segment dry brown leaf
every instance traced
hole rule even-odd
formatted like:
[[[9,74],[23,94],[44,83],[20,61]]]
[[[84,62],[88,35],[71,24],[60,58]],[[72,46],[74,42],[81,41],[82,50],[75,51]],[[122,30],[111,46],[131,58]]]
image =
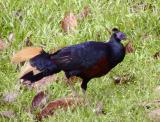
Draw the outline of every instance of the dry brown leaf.
[[[41,119],[46,117],[50,115],[53,115],[55,110],[60,109],[60,108],[67,109],[69,107],[74,106],[74,107],[82,103],[83,101],[83,99],[79,97],[75,98],[76,97],[66,97],[68,98],[63,98],[50,102],[40,113],[39,112],[37,116],[38,120],[42,120]]]
[[[80,18],[78,19],[82,19],[81,20],[85,18],[90,14],[91,10],[89,7],[90,6],[85,6],[78,16]]]
[[[11,91],[13,92],[9,92],[3,95],[4,97],[4,101],[7,102],[14,102],[18,96],[18,94],[19,96],[18,91]]]
[[[158,109],[160,108],[156,109],[148,113],[149,118],[153,121],[156,122],[160,122],[160,109]]]
[[[135,50],[131,41],[130,41],[126,44],[125,49],[126,54],[129,53],[131,53],[135,51]]]
[[[40,106],[44,105],[46,102],[46,96],[44,92],[45,91],[40,91],[42,92],[37,93],[34,97],[32,101],[32,105],[31,109],[33,110]]]
[[[158,53],[157,51],[154,55],[155,60],[156,59],[160,59],[160,50]]]
[[[37,91],[43,90],[45,88],[53,82],[57,82],[58,81],[58,77],[55,73],[54,75],[45,77],[38,81],[33,84],[33,88]]]
[[[144,107],[149,108],[152,106],[159,106],[160,104],[160,100],[155,100],[151,101],[146,101],[139,103],[139,105]]]
[[[15,113],[12,111],[2,111],[1,113],[0,111],[0,116],[7,118],[10,118],[8,119],[13,118],[15,117]]]
[[[115,84],[123,84],[131,81],[132,79],[133,81],[134,76],[133,76],[129,74],[126,74],[122,76],[114,76],[113,79]]]
[[[39,47],[27,47],[23,49],[18,52],[12,56],[11,61],[13,63],[18,63],[22,62],[27,61],[32,58],[42,53],[43,51],[43,49]]]
[[[65,13],[65,15],[62,21],[61,22],[61,26],[64,32],[70,32],[71,30],[71,32],[75,31],[76,28],[78,24],[77,23],[77,17],[73,14],[75,13],[70,12],[66,12],[68,13]]]

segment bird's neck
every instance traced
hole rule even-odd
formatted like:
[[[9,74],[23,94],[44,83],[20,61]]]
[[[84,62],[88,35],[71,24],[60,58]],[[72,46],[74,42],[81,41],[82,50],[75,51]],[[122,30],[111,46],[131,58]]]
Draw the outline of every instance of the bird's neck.
[[[108,44],[110,45],[110,50],[111,54],[110,52],[111,61],[112,63],[111,64],[115,65],[115,63],[120,62],[122,60],[123,60],[125,54],[124,49],[124,47],[120,40],[113,38],[111,38]]]
[[[119,39],[116,39],[114,38],[109,41],[111,44],[112,46],[113,44],[113,48],[120,49],[120,51],[123,47],[123,45]]]
[[[112,35],[109,42],[112,42],[121,43],[121,40],[117,38],[116,39],[114,35]]]

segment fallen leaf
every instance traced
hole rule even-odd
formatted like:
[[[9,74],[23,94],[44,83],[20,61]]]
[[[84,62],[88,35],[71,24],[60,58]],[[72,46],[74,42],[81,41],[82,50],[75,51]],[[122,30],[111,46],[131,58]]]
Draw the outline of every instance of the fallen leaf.
[[[10,32],[8,37],[8,41],[11,42],[14,40],[15,40],[15,36],[13,32]]]
[[[157,51],[154,55],[155,60],[156,59],[160,59],[160,50],[158,53]]]
[[[146,108],[150,108],[152,106],[159,106],[160,104],[160,100],[153,100],[151,101],[144,101],[139,104],[141,106],[145,107]]]
[[[78,98],[74,97],[69,97],[65,98],[62,98],[51,102],[44,108],[43,109],[40,113],[39,112],[37,116],[38,120],[42,120],[40,119],[50,116],[48,115],[53,115],[55,111],[56,110],[61,108],[66,109],[69,107],[73,106],[74,107],[82,103],[83,102],[82,99],[83,98],[77,97]]]
[[[131,41],[130,41],[126,44],[125,49],[126,54],[129,53],[131,53],[135,51],[135,50]]]
[[[90,6],[85,6],[78,16],[78,18],[82,20],[83,19],[85,18],[90,14],[91,10],[89,7]]]
[[[33,84],[33,88],[37,91],[41,90],[45,88],[53,82],[57,82],[59,78],[58,77],[55,73],[54,75],[45,77],[38,81]]]
[[[15,117],[15,113],[12,111],[2,111],[1,113],[0,111],[0,116],[7,118],[10,118],[8,119],[13,118]]]
[[[34,97],[32,101],[32,105],[31,109],[33,110],[40,106],[44,105],[46,102],[46,96],[44,92],[45,91],[40,91],[42,92],[37,93]]]
[[[160,122],[160,109],[158,109],[160,108],[156,109],[148,113],[149,118],[153,121],[156,122]]]
[[[5,50],[6,44],[1,38],[0,40],[0,50],[1,52],[4,48]]]
[[[113,79],[115,84],[122,84],[127,83],[131,81],[133,81],[134,78],[135,77],[129,74],[126,74],[122,76],[114,76]]]
[[[32,58],[42,53],[43,51],[43,49],[39,47],[27,47],[25,48],[24,48],[15,54],[11,57],[11,62],[13,63],[17,63],[18,65],[18,63],[27,61]]]
[[[11,91],[13,92],[9,92],[3,95],[5,103],[6,102],[14,102],[18,96],[18,94],[19,96],[18,91]]]
[[[61,22],[61,26],[64,32],[70,32],[71,30],[71,32],[75,31],[75,30],[77,26],[77,17],[73,14],[75,13],[70,12],[66,12],[68,13],[65,13],[65,15],[62,21]]]

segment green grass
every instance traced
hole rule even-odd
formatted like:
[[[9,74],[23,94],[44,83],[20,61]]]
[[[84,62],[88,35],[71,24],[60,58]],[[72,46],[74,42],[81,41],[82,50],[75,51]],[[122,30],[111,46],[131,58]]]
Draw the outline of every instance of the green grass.
[[[24,45],[24,39],[32,33],[31,40],[36,46],[40,46],[41,43],[46,44],[45,50],[51,50],[49,49],[75,44],[89,40],[94,40],[99,41],[108,39],[110,35],[106,30],[106,28],[112,29],[114,27],[120,28],[132,40],[136,50],[134,53],[126,55],[124,61],[105,76],[91,81],[89,83],[87,93],[88,99],[92,101],[90,107],[77,107],[76,111],[67,110],[67,112],[62,111],[57,115],[44,119],[45,122],[54,121],[61,121],[76,122],[89,121],[102,122],[106,121],[119,122],[136,122],[149,121],[147,114],[150,110],[145,110],[145,108],[138,106],[139,102],[156,99],[159,99],[159,95],[154,93],[154,89],[160,82],[160,61],[153,59],[153,55],[160,50],[160,4],[159,0],[151,1],[153,0],[145,0],[147,1],[140,0],[136,2],[131,0],[85,0],[87,1],[79,0],[62,0],[60,1],[52,0],[0,0],[0,37],[6,41],[9,34],[11,32],[15,33],[15,38],[12,43],[12,46],[0,52],[0,105],[0,111],[8,110],[12,110],[16,112],[16,117],[13,119],[0,118],[0,121],[34,121],[32,118],[28,117],[26,110],[31,104],[31,100],[36,93],[33,91],[22,89],[20,91],[21,93],[14,103],[6,103],[2,102],[3,97],[3,93],[14,90],[18,80],[19,71],[16,71],[16,66],[10,63],[10,58],[13,54],[15,52],[21,49]],[[59,23],[62,19],[66,11],[72,11],[77,14],[82,10],[85,5],[89,5],[91,9],[91,14],[82,21],[79,21],[77,31],[75,34],[64,34],[61,29]],[[52,100],[62,97],[70,93],[69,88],[65,85],[63,81],[56,83],[53,82],[46,90],[51,94]],[[133,77],[129,83],[120,85],[115,85],[113,82],[112,77],[118,75],[124,75],[129,74]],[[97,116],[92,111],[98,101],[102,101],[104,105],[104,108],[107,114],[101,116]],[[20,9],[22,16],[22,20],[18,19],[19,18],[13,14]],[[80,82],[77,82],[75,86],[80,92]],[[96,33],[101,33],[99,38]],[[58,76],[63,78],[63,73]]]

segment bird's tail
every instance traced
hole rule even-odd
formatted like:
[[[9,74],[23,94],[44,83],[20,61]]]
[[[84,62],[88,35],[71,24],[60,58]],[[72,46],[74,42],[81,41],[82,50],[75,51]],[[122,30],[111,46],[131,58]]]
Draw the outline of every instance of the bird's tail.
[[[37,81],[43,78],[44,77],[54,74],[60,71],[60,70],[56,64],[51,60],[50,55],[50,54],[45,52],[42,48],[37,48],[30,47],[26,48],[20,51],[12,57],[12,61],[13,63],[17,63],[22,62],[28,60],[32,67],[34,67],[41,72],[39,73],[35,75],[34,75],[33,71],[31,71],[21,77],[20,79],[28,80],[32,82],[32,83]]]

